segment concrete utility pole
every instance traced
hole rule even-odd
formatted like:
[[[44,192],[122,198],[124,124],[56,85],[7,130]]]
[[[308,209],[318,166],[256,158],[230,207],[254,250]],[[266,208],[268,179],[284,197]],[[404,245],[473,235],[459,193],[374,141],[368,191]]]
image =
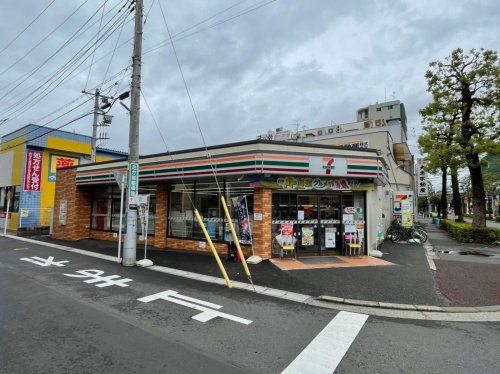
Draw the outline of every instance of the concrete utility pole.
[[[91,161],[92,163],[96,162],[96,153],[97,135],[97,131],[99,115],[99,104],[100,90],[96,88],[95,93],[94,112],[93,123],[93,127],[91,143]]]
[[[128,207],[127,214],[127,222],[123,253],[123,259],[122,264],[125,266],[134,266],[136,262],[136,241],[137,209],[136,204],[130,204],[131,199],[138,195],[139,173],[139,129],[140,107],[141,71],[142,41],[143,9],[143,0],[135,0],[135,18],[134,39],[131,92],[130,124],[129,133],[128,179],[127,202]]]

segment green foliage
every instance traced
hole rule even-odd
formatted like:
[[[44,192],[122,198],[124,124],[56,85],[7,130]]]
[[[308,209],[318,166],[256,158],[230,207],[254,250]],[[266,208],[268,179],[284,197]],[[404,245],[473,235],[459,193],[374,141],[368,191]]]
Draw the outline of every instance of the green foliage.
[[[473,228],[472,224],[467,222],[463,223],[460,223],[449,220],[442,220],[442,228],[446,230],[453,238],[460,242],[469,243],[473,242],[477,243],[481,243],[490,244],[500,240],[500,230],[495,228],[487,227]]]

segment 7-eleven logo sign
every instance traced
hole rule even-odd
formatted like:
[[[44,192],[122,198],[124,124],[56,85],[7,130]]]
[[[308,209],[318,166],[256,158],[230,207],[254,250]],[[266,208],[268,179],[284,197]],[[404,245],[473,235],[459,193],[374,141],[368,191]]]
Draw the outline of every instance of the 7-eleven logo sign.
[[[323,157],[322,162],[323,160],[323,164],[322,168],[326,171],[325,172],[326,175],[330,175],[332,170],[334,170],[335,166],[334,165],[334,158],[332,157]]]

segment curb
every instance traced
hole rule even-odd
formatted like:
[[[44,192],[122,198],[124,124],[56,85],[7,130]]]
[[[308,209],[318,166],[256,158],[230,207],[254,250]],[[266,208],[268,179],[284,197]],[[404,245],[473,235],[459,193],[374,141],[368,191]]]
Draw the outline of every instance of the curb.
[[[314,305],[314,301],[324,302],[328,304],[342,306],[353,307],[372,308],[381,312],[385,311],[428,312],[439,314],[458,315],[480,313],[493,313],[500,312],[500,305],[483,306],[473,307],[443,307],[427,305],[422,305],[402,304],[372,301],[350,299],[324,295],[316,297],[262,286],[255,285],[255,289],[249,284],[237,281],[232,281],[234,288],[299,303],[304,304]],[[210,283],[223,285],[225,281],[221,278],[162,266],[153,265],[144,269],[205,282]],[[44,242],[32,239],[19,237],[10,235],[6,235],[5,237],[74,253],[98,258],[109,261],[116,262],[116,257],[111,256],[52,243]]]
[[[423,305],[403,304],[382,302],[361,300],[348,299],[325,295],[322,295],[316,298],[318,300],[338,304],[343,304],[355,306],[370,307],[375,308],[397,310],[399,310],[429,312],[458,313],[496,312],[500,312],[500,305],[469,307],[443,307],[428,305]]]

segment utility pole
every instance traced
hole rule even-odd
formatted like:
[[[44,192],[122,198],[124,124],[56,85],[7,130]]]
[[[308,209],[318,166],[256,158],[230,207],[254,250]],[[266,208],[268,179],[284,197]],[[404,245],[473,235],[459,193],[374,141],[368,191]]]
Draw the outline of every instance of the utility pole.
[[[127,214],[127,222],[123,253],[123,259],[122,264],[125,266],[134,266],[136,262],[136,243],[137,208],[136,204],[131,204],[131,198],[136,197],[138,193],[139,175],[139,129],[140,107],[141,71],[142,43],[143,9],[143,0],[135,0],[135,13],[134,44],[132,62],[131,104],[130,113],[129,144],[128,167],[128,176],[127,203],[128,207]]]
[[[100,90],[96,87],[95,93],[94,112],[93,123],[93,127],[91,143],[91,163],[95,163],[96,161],[96,155],[97,133],[98,122],[99,112],[99,102]]]

